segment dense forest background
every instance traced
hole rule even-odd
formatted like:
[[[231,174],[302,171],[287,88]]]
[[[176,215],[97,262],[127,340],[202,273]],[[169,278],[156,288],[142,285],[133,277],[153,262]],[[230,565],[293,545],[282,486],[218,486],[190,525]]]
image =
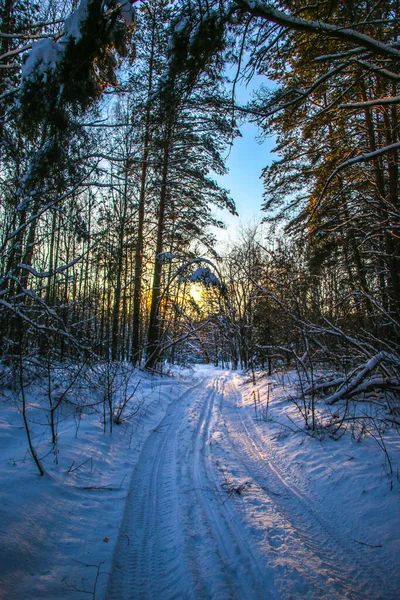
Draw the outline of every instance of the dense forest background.
[[[202,360],[236,368],[271,370],[295,364],[314,392],[328,394],[329,403],[365,393],[393,392],[399,390],[400,282],[399,143],[400,61],[398,0],[300,2],[152,0],[131,5],[129,1],[1,0],[0,7],[0,355],[5,372],[49,368],[49,364],[127,363],[160,371],[165,363]],[[265,195],[263,228],[247,227],[221,256],[216,252],[215,226],[222,227],[212,210],[222,207],[235,214],[234,202],[214,177],[225,172],[224,155],[246,119],[257,124],[263,136],[276,135],[277,160],[264,170]],[[267,81],[244,107],[236,102],[235,87],[258,74]],[[318,379],[329,368],[336,376]]]

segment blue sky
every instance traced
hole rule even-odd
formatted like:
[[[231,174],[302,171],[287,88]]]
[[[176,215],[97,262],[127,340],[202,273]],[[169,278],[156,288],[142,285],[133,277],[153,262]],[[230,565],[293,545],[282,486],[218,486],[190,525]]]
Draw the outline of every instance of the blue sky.
[[[247,220],[260,215],[260,210],[263,199],[263,182],[260,178],[263,168],[272,162],[272,157],[271,152],[274,146],[274,140],[269,139],[261,144],[255,140],[258,132],[257,127],[251,124],[246,124],[241,127],[242,137],[235,139],[230,153],[228,157],[227,164],[229,170],[228,174],[222,177],[218,177],[218,181],[226,188],[230,191],[232,196],[235,201],[240,217]]]
[[[232,235],[241,223],[257,221],[262,218],[261,206],[263,201],[263,183],[260,178],[263,168],[271,163],[273,159],[272,151],[275,144],[274,139],[267,138],[261,145],[256,139],[259,132],[258,128],[254,125],[247,123],[240,127],[242,136],[235,139],[227,160],[228,174],[222,177],[216,177],[217,181],[229,191],[235,202],[239,217],[233,217],[226,211],[217,211],[216,216],[227,224],[227,232],[217,230],[217,237],[221,242],[232,239]],[[266,78],[258,76],[247,86],[237,86],[237,101],[244,104],[251,96],[252,90],[261,83],[266,82]]]

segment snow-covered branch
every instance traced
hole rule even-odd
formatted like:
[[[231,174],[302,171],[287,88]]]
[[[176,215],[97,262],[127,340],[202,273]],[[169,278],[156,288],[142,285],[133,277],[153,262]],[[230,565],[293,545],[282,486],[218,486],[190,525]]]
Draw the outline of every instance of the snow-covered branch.
[[[391,105],[400,103],[400,96],[391,97],[379,98],[361,102],[341,104],[339,107],[340,108],[348,109],[365,108],[378,106]]]
[[[398,358],[385,352],[379,352],[368,361],[363,367],[359,368],[348,377],[345,382],[341,383],[336,391],[325,399],[326,403],[331,405],[346,397],[352,396],[366,391],[372,388],[381,387],[388,387],[394,389],[400,389],[400,380],[398,376],[376,376],[367,380],[367,377],[380,363],[385,362],[393,365],[398,368],[400,366]]]
[[[231,10],[233,13],[236,7],[243,11],[252,15],[275,23],[289,29],[324,35],[360,46],[375,54],[400,59],[400,51],[391,45],[385,43],[351,28],[334,25],[321,21],[316,21],[303,19],[276,9],[267,2],[260,0],[234,0]]]

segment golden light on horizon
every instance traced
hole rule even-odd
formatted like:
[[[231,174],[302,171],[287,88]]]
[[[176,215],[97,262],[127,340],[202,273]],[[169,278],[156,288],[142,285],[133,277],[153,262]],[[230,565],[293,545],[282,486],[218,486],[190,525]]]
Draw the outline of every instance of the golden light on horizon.
[[[189,293],[190,295],[196,303],[200,303],[202,300],[202,289],[200,285],[196,284],[192,284]]]

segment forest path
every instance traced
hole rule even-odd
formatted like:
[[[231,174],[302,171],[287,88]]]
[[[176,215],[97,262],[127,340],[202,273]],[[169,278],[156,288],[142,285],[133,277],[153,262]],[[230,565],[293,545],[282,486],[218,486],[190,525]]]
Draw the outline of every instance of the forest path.
[[[154,429],[144,445],[133,475],[109,582],[107,598],[111,600],[172,600],[297,599],[390,598],[395,597],[378,573],[374,573],[361,551],[351,546],[340,526],[324,506],[300,490],[274,462],[270,449],[258,432],[250,413],[244,410],[238,385],[240,378],[231,372],[203,369],[190,388],[172,403],[160,425]]]

